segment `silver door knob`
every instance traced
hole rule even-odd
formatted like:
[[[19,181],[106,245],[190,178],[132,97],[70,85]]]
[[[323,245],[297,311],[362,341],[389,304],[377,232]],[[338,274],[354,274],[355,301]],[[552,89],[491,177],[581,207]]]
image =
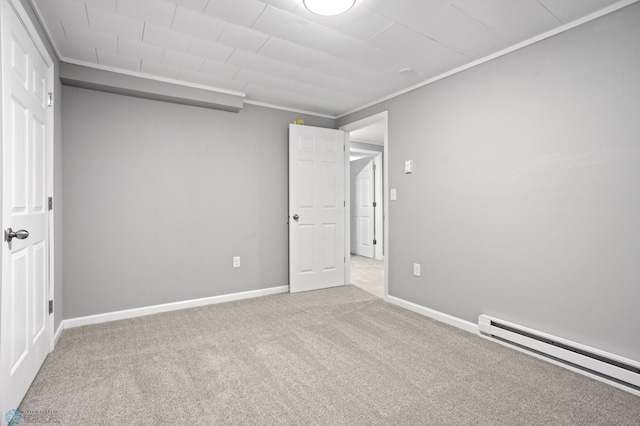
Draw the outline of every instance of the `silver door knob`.
[[[29,232],[25,230],[23,230],[13,231],[12,228],[8,228],[5,232],[5,240],[10,243],[13,238],[22,239],[20,240],[25,239],[29,236]]]
[[[298,214],[294,214],[293,217],[293,218],[297,223],[299,219],[299,215]]]

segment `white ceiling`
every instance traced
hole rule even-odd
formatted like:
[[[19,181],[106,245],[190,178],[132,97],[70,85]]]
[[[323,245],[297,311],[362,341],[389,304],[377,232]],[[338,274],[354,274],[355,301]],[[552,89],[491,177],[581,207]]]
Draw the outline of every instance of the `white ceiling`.
[[[32,0],[62,61],[110,68],[215,88],[245,93],[247,100],[299,110],[337,116],[558,27],[615,3],[618,0],[361,0],[346,14],[336,17],[321,17],[310,13],[296,0]],[[397,73],[408,66],[416,71],[404,76]]]

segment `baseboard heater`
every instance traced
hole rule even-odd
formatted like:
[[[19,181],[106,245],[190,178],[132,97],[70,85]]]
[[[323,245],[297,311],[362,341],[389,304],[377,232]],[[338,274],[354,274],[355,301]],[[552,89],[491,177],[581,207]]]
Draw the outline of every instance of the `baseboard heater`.
[[[480,315],[478,320],[479,332],[489,337],[541,355],[590,373],[636,391],[640,391],[640,363],[635,361],[612,354],[574,342],[486,315]]]

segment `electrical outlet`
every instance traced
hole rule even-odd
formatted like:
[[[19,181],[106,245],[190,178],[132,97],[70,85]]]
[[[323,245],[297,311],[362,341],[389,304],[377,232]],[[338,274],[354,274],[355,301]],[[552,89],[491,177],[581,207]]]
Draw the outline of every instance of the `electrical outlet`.
[[[234,258],[233,256],[233,267],[235,268],[239,268],[241,265],[240,257],[239,256],[235,256]]]
[[[413,164],[412,160],[409,160],[405,161],[405,173],[408,174],[412,173],[413,171]]]
[[[413,275],[419,277],[421,274],[421,268],[420,264],[416,263],[414,263],[413,268]]]

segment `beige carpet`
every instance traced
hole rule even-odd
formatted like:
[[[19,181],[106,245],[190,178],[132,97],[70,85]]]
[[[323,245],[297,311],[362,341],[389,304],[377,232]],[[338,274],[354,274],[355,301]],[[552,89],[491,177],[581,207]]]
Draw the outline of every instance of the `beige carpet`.
[[[351,254],[351,279],[350,283],[380,298],[384,298],[384,260],[379,260]]]
[[[70,425],[640,425],[640,398],[587,378],[389,304],[351,285],[338,288],[292,295],[284,294],[66,330],[54,352],[49,356],[19,409],[29,412],[50,412],[61,424]]]

